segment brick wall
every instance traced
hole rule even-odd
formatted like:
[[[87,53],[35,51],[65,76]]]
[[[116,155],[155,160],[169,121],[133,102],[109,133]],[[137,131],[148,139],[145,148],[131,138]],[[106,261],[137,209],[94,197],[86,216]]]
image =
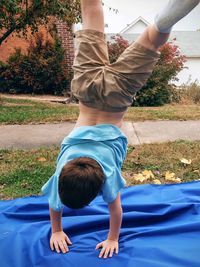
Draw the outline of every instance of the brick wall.
[[[10,55],[15,52],[15,48],[20,48],[24,54],[26,52],[30,42],[30,38],[32,35],[30,30],[28,30],[27,37],[27,38],[18,37],[18,35],[14,33],[15,34],[10,35],[0,46],[0,61],[6,62]],[[43,33],[45,39],[48,40],[46,39],[52,40],[52,39],[51,35],[47,32],[47,30],[44,26],[40,26],[42,27],[39,27],[39,32]]]
[[[66,23],[65,23],[57,19],[56,24],[58,34],[61,39],[63,48],[65,49],[65,62],[67,63],[68,67],[68,71],[70,72],[72,71],[72,67],[74,59],[74,43],[73,30],[67,27]]]
[[[69,66],[69,70],[70,72],[73,64],[74,56],[74,44],[73,31],[67,27],[67,26],[64,22],[56,20],[56,25],[58,33],[58,34],[61,39],[63,48],[64,48],[66,52],[65,55],[65,60],[67,64]],[[0,47],[0,60],[5,61],[6,61],[10,54],[14,52],[14,48],[16,47],[20,47],[24,53],[26,51],[29,44],[29,43],[28,39],[23,38],[19,38],[16,34],[14,34],[8,38]],[[46,30],[45,27],[40,27],[39,31],[43,31],[45,37],[51,39],[50,35],[48,35]],[[28,32],[28,37],[31,36],[30,32],[29,34]]]
[[[6,62],[10,55],[15,52],[15,48],[21,48],[21,49],[24,54],[27,50],[28,45],[28,41],[24,38],[19,38],[16,34],[12,34],[14,35],[8,37],[7,40],[2,43],[2,45],[0,45],[0,61]]]

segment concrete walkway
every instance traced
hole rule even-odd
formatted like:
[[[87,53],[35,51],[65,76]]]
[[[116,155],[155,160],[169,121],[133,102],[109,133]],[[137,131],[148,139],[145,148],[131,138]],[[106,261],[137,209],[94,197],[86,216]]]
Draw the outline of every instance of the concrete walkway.
[[[145,143],[154,143],[171,141],[180,140],[178,139],[187,140],[200,140],[200,121],[147,121],[143,122],[139,122],[135,123],[129,122],[125,122],[122,129],[128,138],[129,144],[133,145],[137,145]],[[53,124],[25,125],[6,125],[0,126],[0,148],[6,149],[15,148],[34,148],[55,145],[59,145],[63,139],[74,127],[74,123],[66,122],[65,123]]]

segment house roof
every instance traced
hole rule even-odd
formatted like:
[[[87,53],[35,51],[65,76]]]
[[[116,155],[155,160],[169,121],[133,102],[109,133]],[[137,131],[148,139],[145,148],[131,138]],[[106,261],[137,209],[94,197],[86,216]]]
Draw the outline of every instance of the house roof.
[[[123,29],[120,31],[120,34],[126,33],[129,29],[132,29],[130,28],[136,24],[141,21],[142,22],[147,26],[149,25],[149,21],[148,23],[143,17],[139,16],[138,18],[129,24]]]
[[[200,32],[198,31],[175,31],[171,33],[170,40],[176,39],[175,42],[180,48],[182,54],[189,58],[196,58],[200,57]],[[136,40],[136,38],[140,35],[138,34],[119,34],[130,43]],[[113,40],[110,38],[113,36],[117,34],[107,34],[107,40],[112,42]]]

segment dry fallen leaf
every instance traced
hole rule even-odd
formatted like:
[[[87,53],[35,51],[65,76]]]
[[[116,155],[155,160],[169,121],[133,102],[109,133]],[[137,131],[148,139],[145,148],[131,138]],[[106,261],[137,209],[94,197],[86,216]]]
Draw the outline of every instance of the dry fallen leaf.
[[[145,170],[142,172],[142,175],[146,177],[148,179],[153,178],[154,179],[155,178],[153,173],[151,172],[153,171]]]
[[[134,180],[138,182],[143,182],[148,180],[152,178],[154,179],[155,178],[152,172],[153,171],[145,170],[141,173],[135,174],[133,177]]]
[[[5,188],[5,184],[1,184],[3,185],[0,185],[0,189],[4,189]]]
[[[182,161],[180,162],[186,165],[190,165],[192,161],[191,159],[189,160],[188,160],[184,158],[183,158],[179,160]]]
[[[37,159],[39,160],[37,161],[43,162],[47,161],[46,158],[42,157],[41,157]]]
[[[23,188],[27,188],[29,184],[27,182],[23,182],[22,184],[21,182],[21,187]]]
[[[172,182],[181,182],[181,179],[180,178],[176,178],[175,175],[175,173],[170,173],[168,170],[165,175],[165,180]]]
[[[143,182],[147,180],[148,180],[148,178],[144,176],[140,173],[139,174],[135,174],[133,177],[134,180],[138,182]]]
[[[168,170],[165,175],[165,179],[168,180],[175,178],[175,173],[170,173]]]
[[[153,179],[153,184],[161,184],[161,181],[159,179],[155,179],[154,181]]]

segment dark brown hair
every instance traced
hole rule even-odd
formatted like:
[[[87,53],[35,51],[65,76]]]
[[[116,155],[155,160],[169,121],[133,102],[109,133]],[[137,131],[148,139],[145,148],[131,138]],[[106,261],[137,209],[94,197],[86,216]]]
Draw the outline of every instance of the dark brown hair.
[[[89,204],[97,195],[101,189],[104,182],[104,174],[102,169],[100,165],[94,159],[85,157],[80,157],[70,161],[66,164],[64,166],[59,177],[59,195],[62,203],[68,207],[74,209],[78,209],[83,207]]]

